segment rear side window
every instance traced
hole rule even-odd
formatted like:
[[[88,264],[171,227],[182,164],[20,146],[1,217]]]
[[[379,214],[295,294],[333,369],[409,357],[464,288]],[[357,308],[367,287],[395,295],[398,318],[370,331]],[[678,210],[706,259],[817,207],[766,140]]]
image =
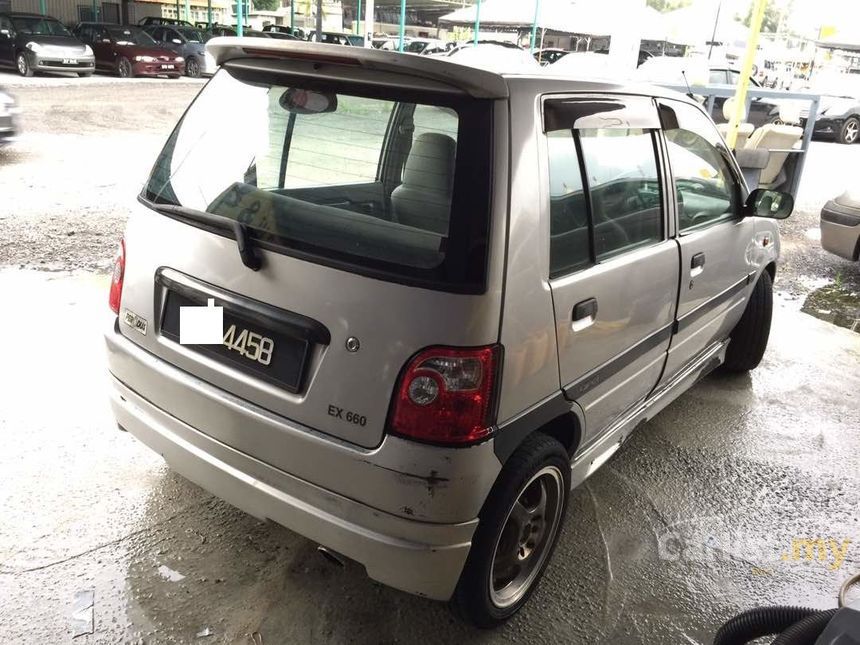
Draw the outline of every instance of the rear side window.
[[[612,128],[550,129],[560,126],[558,114],[548,120],[547,143],[549,161],[550,205],[550,277],[559,277],[645,246],[664,240],[663,190],[659,173],[653,128]]]
[[[284,82],[283,76],[228,64],[201,93],[174,132],[160,156],[142,195],[148,201],[209,212],[244,224],[263,247],[386,279],[457,292],[481,292],[485,285],[489,211],[492,102],[388,88],[326,87],[316,80],[312,88]],[[219,125],[241,114],[242,136],[228,137]]]

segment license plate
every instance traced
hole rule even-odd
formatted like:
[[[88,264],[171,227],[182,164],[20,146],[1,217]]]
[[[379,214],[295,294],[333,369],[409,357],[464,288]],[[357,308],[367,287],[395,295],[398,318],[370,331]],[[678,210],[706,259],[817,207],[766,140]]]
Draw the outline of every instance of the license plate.
[[[268,326],[262,320],[252,320],[243,316],[216,299],[215,306],[224,306],[223,321],[223,342],[218,345],[183,345],[211,358],[283,388],[291,392],[299,392],[310,343]],[[205,306],[205,296],[198,301],[168,289],[162,317],[161,333],[172,340],[179,341],[180,306]]]
[[[76,59],[63,59],[63,64],[66,65],[76,65],[78,64],[78,60]]]
[[[162,69],[172,70],[174,69],[174,65],[170,64],[168,65],[162,65]]]

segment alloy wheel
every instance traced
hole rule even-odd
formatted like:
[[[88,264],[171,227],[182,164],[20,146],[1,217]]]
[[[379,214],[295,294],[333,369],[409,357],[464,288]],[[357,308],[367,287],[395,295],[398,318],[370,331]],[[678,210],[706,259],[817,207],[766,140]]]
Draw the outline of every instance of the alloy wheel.
[[[860,133],[860,122],[852,119],[846,124],[844,138],[847,143],[852,143],[856,142]]]
[[[195,78],[200,77],[200,66],[198,62],[195,58],[189,58],[186,64],[187,66],[187,72],[188,76]]]
[[[17,59],[17,68],[21,76],[26,76],[28,72],[29,66],[28,62],[25,55],[22,52]]]
[[[497,607],[508,607],[518,602],[529,589],[538,575],[553,543],[560,524],[564,495],[562,473],[554,466],[547,466],[534,475],[522,489],[508,515],[496,545],[490,574],[489,587],[490,598]]]
[[[123,78],[129,78],[131,75],[131,65],[129,61],[125,59],[121,59],[119,63],[118,70],[119,76]]]

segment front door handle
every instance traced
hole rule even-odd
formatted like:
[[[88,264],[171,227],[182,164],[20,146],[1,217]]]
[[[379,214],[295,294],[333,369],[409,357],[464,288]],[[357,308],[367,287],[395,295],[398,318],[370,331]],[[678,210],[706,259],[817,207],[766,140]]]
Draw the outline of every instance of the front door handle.
[[[591,326],[595,322],[598,309],[598,301],[593,297],[576,304],[573,309],[572,318],[572,329],[576,332]]]
[[[700,252],[692,256],[691,263],[691,271],[690,273],[691,277],[695,277],[699,275],[704,271],[705,261],[706,259],[704,253]]]

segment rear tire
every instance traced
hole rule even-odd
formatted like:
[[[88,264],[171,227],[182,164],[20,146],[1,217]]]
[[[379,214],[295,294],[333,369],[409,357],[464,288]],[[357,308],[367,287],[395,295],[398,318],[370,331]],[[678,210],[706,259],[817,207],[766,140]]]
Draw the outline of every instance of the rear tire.
[[[860,120],[856,117],[849,117],[843,124],[838,136],[838,141],[843,144],[849,145],[857,142],[860,137]]]
[[[724,369],[731,372],[745,372],[756,368],[761,361],[767,346],[771,324],[773,303],[772,288],[772,282],[770,274],[765,269],[757,281],[742,317],[730,335],[730,341],[726,354]]]
[[[26,77],[34,77],[34,72],[32,68],[25,52],[20,52],[16,58],[16,66],[18,71],[21,76]]]
[[[493,487],[479,515],[479,524],[473,539],[472,546],[452,600],[453,609],[465,620],[481,628],[495,627],[513,616],[527,601],[538,585],[558,540],[570,491],[570,462],[568,453],[557,440],[537,432],[527,439],[507,461]]]

